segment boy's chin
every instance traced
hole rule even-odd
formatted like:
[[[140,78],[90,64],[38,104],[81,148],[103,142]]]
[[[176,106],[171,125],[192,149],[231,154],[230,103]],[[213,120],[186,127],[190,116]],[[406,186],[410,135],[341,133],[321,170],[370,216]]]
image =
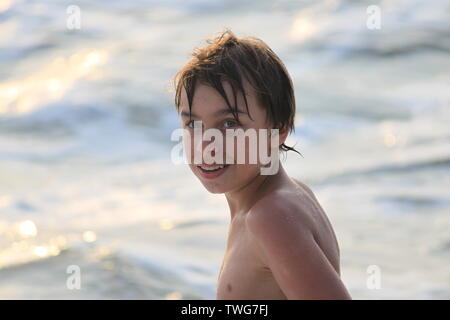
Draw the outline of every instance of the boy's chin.
[[[223,194],[227,192],[229,190],[224,186],[216,186],[218,185],[212,186],[206,183],[202,183],[206,190],[211,193],[214,194]]]

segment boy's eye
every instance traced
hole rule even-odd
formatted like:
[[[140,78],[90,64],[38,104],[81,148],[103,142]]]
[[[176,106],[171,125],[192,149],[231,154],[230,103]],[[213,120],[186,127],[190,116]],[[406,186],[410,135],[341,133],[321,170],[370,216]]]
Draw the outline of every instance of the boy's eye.
[[[192,120],[190,121],[184,125],[190,128],[194,128],[194,121]]]
[[[239,125],[237,121],[233,120],[226,120],[225,122],[224,120],[224,124],[223,122],[225,128],[231,128]]]

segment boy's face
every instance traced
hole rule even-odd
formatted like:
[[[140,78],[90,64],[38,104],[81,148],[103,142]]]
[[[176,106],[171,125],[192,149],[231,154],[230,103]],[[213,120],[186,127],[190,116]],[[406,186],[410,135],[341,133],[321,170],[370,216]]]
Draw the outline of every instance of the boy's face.
[[[241,129],[245,131],[249,129],[256,131],[259,144],[259,129],[267,129],[269,133],[271,127],[267,120],[266,112],[258,102],[255,92],[248,82],[244,80],[243,84],[247,95],[248,107],[252,120],[247,113],[244,99],[241,92],[237,95],[237,106],[239,114],[239,123],[234,117],[222,96],[213,88],[207,85],[199,83],[196,88],[192,104],[191,119],[189,117],[189,107],[186,92],[184,88],[180,100],[180,118],[181,126],[191,134],[184,136],[185,146],[190,168],[209,192],[214,193],[225,193],[237,190],[246,185],[260,173],[260,163],[257,149],[256,153],[258,161],[249,162],[249,148],[256,145],[250,145],[247,138],[244,146],[238,147],[237,138],[233,138],[234,142],[234,155],[226,152],[226,129]],[[223,157],[220,162],[213,162],[213,164],[206,164],[204,156],[199,163],[194,163],[194,153],[204,155],[206,147],[213,157],[215,154],[212,141],[194,140],[194,123],[199,124],[203,134],[209,129],[217,129],[221,131],[223,136],[222,143]],[[231,87],[228,82],[222,82],[229,101],[233,103],[234,99]],[[245,164],[236,164],[238,152],[245,154]],[[234,158],[232,165],[225,159]],[[225,166],[221,169],[211,171],[220,165]],[[286,138],[280,136],[280,145]],[[266,138],[266,142],[270,145],[270,138]]]

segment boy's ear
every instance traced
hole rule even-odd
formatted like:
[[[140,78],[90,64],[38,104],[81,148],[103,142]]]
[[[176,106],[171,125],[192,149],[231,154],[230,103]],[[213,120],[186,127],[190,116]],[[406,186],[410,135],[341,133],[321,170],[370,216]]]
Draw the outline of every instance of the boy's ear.
[[[279,145],[281,146],[286,140],[289,133],[290,132],[286,129],[280,129],[279,132]]]

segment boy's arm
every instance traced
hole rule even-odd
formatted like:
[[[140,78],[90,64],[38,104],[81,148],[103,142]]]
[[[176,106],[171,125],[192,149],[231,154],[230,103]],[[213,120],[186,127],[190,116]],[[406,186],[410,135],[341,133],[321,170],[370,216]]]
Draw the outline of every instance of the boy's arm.
[[[261,247],[267,260],[268,265],[281,289],[288,299],[351,299],[350,295],[336,272],[313,237],[311,230],[297,220],[293,219],[292,215],[286,207],[273,201],[263,199],[254,206],[246,219],[248,228],[254,236]]]

